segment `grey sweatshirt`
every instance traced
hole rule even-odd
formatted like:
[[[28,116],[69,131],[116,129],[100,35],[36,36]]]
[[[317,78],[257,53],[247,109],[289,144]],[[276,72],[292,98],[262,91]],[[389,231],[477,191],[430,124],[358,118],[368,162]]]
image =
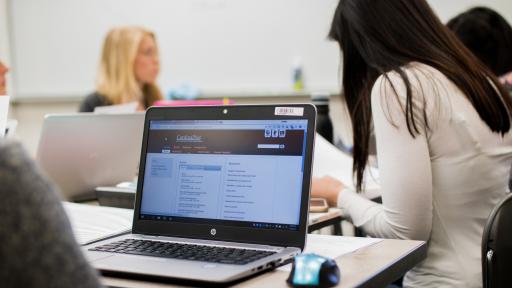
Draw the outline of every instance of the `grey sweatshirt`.
[[[97,273],[90,267],[75,240],[68,220],[53,185],[43,177],[37,167],[29,157],[20,144],[0,139],[0,287],[22,287],[26,288],[37,287],[75,287],[80,288],[101,287]]]

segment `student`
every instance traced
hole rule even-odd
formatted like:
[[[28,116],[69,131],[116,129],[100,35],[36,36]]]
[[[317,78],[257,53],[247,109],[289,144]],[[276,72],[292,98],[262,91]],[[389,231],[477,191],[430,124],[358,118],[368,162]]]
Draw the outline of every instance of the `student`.
[[[9,70],[9,69],[1,60],[0,62],[0,96],[2,95],[6,95],[7,93],[7,82],[6,75]]]
[[[329,37],[339,43],[343,56],[343,81],[344,99],[352,117],[354,141],[354,169],[357,191],[364,189],[363,176],[367,165],[370,133],[374,127],[383,204],[377,204],[364,198],[338,181],[328,177],[313,179],[312,197],[325,197],[331,205],[343,208],[354,224],[373,237],[422,240],[428,241],[427,259],[407,273],[404,279],[404,287],[482,287],[480,247],[483,229],[490,211],[507,192],[508,177],[512,160],[512,142],[511,123],[512,101],[494,74],[478,61],[440,21],[425,0],[341,0],[334,16]]]
[[[68,220],[53,185],[41,175],[39,170],[19,143],[13,142],[0,138],[0,181],[1,185],[0,194],[0,260],[0,283],[6,287],[24,287],[28,288],[43,287],[67,287],[90,288],[101,287],[97,273],[90,267],[75,240]],[[0,59],[0,95],[7,94],[6,76],[8,69]]]
[[[506,86],[512,96],[512,27],[502,16],[492,9],[484,7],[475,7],[455,17],[449,21],[447,25],[465,45],[476,56],[485,64],[497,75],[502,76],[502,81]]]
[[[68,220],[55,190],[55,186],[43,177],[40,171],[22,148],[20,144],[0,139],[0,181],[1,185],[0,220],[0,280],[2,287],[22,287],[26,288],[47,287],[64,288],[69,287],[86,288],[101,287],[97,273],[88,263],[75,240]]]
[[[87,96],[80,106],[79,112],[93,112],[96,107],[101,106],[122,104],[132,102],[138,102],[138,110],[144,110],[151,106],[154,102],[162,99],[162,95],[155,82],[159,72],[159,54],[156,42],[156,36],[151,32],[139,27],[119,27],[111,30],[108,34],[104,42],[99,71],[97,77],[97,91]]]

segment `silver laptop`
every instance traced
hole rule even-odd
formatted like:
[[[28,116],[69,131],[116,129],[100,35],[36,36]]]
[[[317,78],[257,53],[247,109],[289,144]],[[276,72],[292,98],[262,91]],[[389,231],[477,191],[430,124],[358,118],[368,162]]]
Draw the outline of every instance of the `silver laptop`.
[[[97,186],[112,186],[124,181],[132,180],[137,175],[140,154],[142,133],[144,125],[144,113],[102,115],[90,113],[78,113],[63,115],[49,115],[45,117],[37,151],[37,161],[44,171],[58,186],[65,199],[72,200],[82,200],[95,197],[94,191]]]
[[[132,233],[85,246],[86,253],[93,266],[106,275],[142,276],[220,283],[229,282],[282,264],[301,252],[305,245],[316,112],[313,105],[293,105],[281,106],[170,107],[150,108],[146,115]]]

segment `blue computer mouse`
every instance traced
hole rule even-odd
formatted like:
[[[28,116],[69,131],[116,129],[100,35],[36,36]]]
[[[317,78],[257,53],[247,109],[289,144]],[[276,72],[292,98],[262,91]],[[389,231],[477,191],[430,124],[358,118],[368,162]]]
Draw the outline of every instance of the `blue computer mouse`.
[[[290,275],[287,280],[288,284],[294,287],[332,287],[338,284],[340,280],[340,271],[335,261],[315,254],[302,254],[295,257]]]

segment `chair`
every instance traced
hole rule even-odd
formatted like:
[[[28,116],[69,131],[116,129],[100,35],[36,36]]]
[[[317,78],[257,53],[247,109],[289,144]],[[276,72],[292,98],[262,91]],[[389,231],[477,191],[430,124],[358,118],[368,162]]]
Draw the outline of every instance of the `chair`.
[[[510,272],[510,268],[512,263],[512,194],[509,194],[506,198],[501,201],[493,210],[490,215],[484,230],[482,242],[482,266],[483,288],[508,287],[512,287],[512,277]]]
[[[322,99],[313,99],[312,103],[316,106],[317,110],[317,114],[316,131],[332,144],[333,141],[333,129],[331,121],[329,117],[329,111],[328,100]]]

